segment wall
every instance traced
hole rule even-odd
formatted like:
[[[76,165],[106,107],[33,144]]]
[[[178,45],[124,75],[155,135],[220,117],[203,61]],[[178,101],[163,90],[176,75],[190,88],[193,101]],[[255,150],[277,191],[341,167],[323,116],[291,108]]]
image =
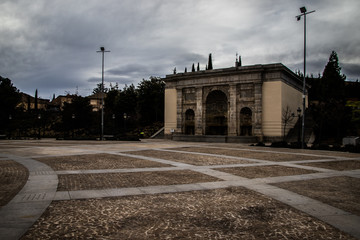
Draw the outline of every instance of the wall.
[[[294,113],[295,116],[291,122],[290,120],[288,124],[287,122],[286,130],[285,134],[287,134],[290,129],[295,125],[298,119],[297,114],[297,110],[299,106],[302,110],[302,92],[298,90],[297,90],[290,86],[284,83],[282,83],[282,116],[287,107],[289,107],[291,113]],[[285,126],[282,126],[282,130],[283,128]]]
[[[296,117],[291,122],[287,123],[286,132],[296,124],[297,118],[297,111],[298,107],[302,108],[302,92],[290,86],[284,82],[280,81],[271,81],[263,83],[263,97],[262,101],[263,107],[263,135],[269,137],[279,137],[283,136],[283,113],[286,109],[288,105],[291,113],[294,113]]]
[[[263,92],[262,101],[262,122],[263,126],[262,127],[263,135],[272,137],[281,136],[281,104],[282,93],[281,89],[282,81],[270,81],[263,83],[262,94]]]
[[[169,136],[173,133],[171,133],[171,129],[176,129],[177,121],[176,123],[177,111],[177,96],[176,89],[165,89],[165,115],[164,119],[165,123],[165,127],[164,132],[165,136]]]

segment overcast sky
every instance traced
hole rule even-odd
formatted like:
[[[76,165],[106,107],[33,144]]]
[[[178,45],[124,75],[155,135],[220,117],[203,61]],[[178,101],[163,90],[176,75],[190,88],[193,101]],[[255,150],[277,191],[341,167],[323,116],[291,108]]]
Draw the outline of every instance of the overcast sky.
[[[332,50],[338,53],[341,68],[348,80],[357,80],[360,75],[360,0],[319,0],[315,1],[295,0],[165,0],[0,0],[0,75],[11,79],[19,90],[33,95],[38,88],[40,98],[45,98],[77,92],[83,96],[90,95],[92,91],[101,80],[101,53],[96,52],[102,46],[111,51],[105,54],[105,81],[108,87],[110,82],[119,84],[120,89],[126,84],[137,84],[143,79],[147,79],[151,76],[163,77],[171,72],[175,66],[178,72],[183,72],[185,67],[191,70],[192,63],[200,62],[201,69],[205,69],[209,53],[212,53],[214,68],[224,68],[234,66],[236,53],[242,56],[243,65],[278,63],[282,63],[294,71],[303,69],[303,19],[297,22],[295,16],[300,14],[299,8],[305,5],[308,11],[317,11],[307,16],[307,73],[321,74]]]

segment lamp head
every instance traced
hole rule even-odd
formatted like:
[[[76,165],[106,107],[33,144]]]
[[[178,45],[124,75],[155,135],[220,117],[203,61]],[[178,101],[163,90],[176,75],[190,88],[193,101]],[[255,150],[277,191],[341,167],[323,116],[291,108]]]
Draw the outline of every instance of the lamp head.
[[[302,7],[301,6],[300,11],[302,13],[306,13],[307,11],[305,7],[306,6]]]
[[[104,47],[100,47],[101,52],[102,51],[105,51],[105,48]]]

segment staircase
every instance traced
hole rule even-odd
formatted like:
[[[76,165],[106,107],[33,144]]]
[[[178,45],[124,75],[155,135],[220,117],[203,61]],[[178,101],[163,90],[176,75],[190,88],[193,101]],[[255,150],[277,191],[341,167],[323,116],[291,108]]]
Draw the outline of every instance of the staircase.
[[[313,127],[315,124],[315,123],[310,112],[310,109],[308,108],[305,113],[305,126],[304,139],[305,143],[311,143],[315,140],[314,137],[313,131]],[[301,137],[302,131],[301,133],[302,118],[298,118],[298,120],[293,128],[289,130],[286,140],[288,142],[298,142],[299,137],[301,142]]]
[[[163,139],[164,137],[164,127],[163,127],[155,133],[149,138],[151,139]]]

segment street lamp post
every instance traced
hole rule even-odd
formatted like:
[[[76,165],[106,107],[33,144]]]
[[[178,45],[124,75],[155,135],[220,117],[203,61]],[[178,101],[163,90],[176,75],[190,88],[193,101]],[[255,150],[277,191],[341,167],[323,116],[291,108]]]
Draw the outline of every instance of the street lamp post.
[[[72,139],[74,139],[74,133],[75,125],[75,121],[76,115],[74,114],[72,114]]]
[[[41,118],[42,118],[41,114],[37,114],[39,115],[37,117],[39,121],[38,125],[39,123],[38,135],[38,139],[42,138],[41,137]]]
[[[296,15],[297,21],[300,21],[302,16],[304,16],[304,64],[303,83],[303,94],[302,98],[303,106],[302,126],[302,130],[301,147],[303,150],[305,139],[304,140],[305,134],[305,118],[306,96],[306,15],[312,13],[316,10],[308,12],[307,11],[305,7],[301,7],[300,10],[301,14],[297,16]]]
[[[10,113],[8,118],[9,120],[9,139],[11,139],[12,131],[12,116]]]
[[[115,140],[116,130],[116,115],[114,114],[112,114],[113,124],[113,134]]]
[[[126,136],[126,120],[128,116],[127,117],[127,113],[125,113],[123,114],[124,122],[124,133]]]
[[[105,51],[105,47],[100,47],[100,51],[96,51],[102,53],[102,76],[101,93],[101,140],[103,140],[104,132],[104,53],[107,52],[111,52],[109,51]]]
[[[299,106],[297,110],[298,122],[300,120],[301,114],[301,109]],[[299,145],[300,143],[300,141],[301,129],[299,125],[298,130],[298,141],[297,139],[298,143]],[[300,126],[300,123],[299,124]]]

